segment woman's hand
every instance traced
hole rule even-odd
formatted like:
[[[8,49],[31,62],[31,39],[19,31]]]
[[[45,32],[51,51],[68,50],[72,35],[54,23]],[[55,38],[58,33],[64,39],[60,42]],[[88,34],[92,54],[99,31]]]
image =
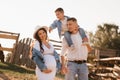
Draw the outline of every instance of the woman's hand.
[[[49,73],[53,71],[49,69],[46,69],[41,72],[48,73]]]

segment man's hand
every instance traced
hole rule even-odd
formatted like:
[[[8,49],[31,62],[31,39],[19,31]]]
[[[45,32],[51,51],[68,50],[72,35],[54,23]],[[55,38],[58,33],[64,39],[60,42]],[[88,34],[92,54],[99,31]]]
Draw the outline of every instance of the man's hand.
[[[61,72],[62,74],[66,74],[68,71],[67,67],[63,66],[62,65]]]

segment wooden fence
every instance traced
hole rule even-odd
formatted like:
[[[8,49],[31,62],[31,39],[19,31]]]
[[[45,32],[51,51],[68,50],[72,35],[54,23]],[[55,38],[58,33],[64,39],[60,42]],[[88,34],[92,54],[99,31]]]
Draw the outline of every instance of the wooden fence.
[[[0,39],[6,39],[11,40],[15,40],[15,43],[13,43],[14,47],[8,47],[0,46],[0,50],[5,51],[11,51],[9,52],[14,53],[14,51],[15,49],[13,48],[17,46],[14,44],[18,43],[19,38],[20,34],[18,33],[9,32],[5,31],[0,31]],[[9,60],[10,63],[12,61],[12,57],[10,57]],[[0,43],[1,45],[3,44],[1,43]]]
[[[96,57],[97,57],[97,59],[103,58],[116,57],[120,57],[120,50],[110,49],[98,48],[94,48]]]
[[[1,38],[5,39],[9,39],[10,40],[11,39],[17,41],[14,43],[17,43],[19,38],[19,35],[21,34],[17,33],[10,32],[4,31],[0,31],[0,40]],[[4,47],[0,47],[0,50],[7,51],[11,51],[12,53],[13,49],[14,48]]]
[[[90,75],[95,78],[92,79],[103,80],[107,80],[105,79],[110,80],[119,80],[120,79],[119,75],[120,77],[120,50],[106,49],[99,48],[95,48],[95,51],[96,59],[92,60],[95,62],[95,66],[93,67],[91,72]]]
[[[29,68],[35,68],[34,62],[31,60],[30,53],[31,45],[33,40],[30,38],[26,38],[22,39],[17,43],[15,49],[14,47],[15,51],[12,55],[12,62],[10,63],[17,64],[23,66],[25,66]]]

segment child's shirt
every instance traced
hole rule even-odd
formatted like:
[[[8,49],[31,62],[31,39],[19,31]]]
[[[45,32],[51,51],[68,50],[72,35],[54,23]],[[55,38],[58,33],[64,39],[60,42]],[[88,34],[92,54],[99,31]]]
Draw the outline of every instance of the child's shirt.
[[[64,32],[67,31],[68,31],[67,24],[67,19],[66,16],[64,20],[61,20],[62,25],[61,28],[62,26],[61,31],[61,35],[64,35]]]

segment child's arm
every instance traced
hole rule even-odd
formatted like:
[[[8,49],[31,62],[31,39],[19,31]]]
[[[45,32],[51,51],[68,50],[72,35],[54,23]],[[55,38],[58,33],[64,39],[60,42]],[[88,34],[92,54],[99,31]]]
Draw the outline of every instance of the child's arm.
[[[50,26],[49,28],[49,32],[50,32],[54,29],[57,28],[56,20],[54,21],[53,22]]]

